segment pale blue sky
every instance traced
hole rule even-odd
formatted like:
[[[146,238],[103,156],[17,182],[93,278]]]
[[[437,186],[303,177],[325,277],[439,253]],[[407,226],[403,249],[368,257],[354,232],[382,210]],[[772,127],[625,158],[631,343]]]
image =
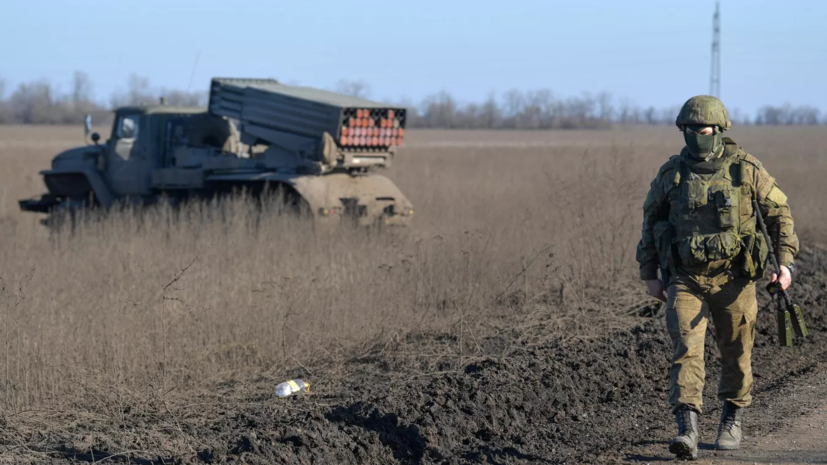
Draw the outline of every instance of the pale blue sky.
[[[200,53],[192,90],[206,90],[211,76],[244,77],[272,77],[287,82],[330,88],[338,79],[363,79],[371,85],[373,98],[420,98],[445,89],[462,101],[481,100],[491,91],[550,89],[559,97],[606,90],[642,105],[677,106],[691,95],[708,92],[713,0],[562,1],[542,0],[456,0],[376,1],[152,0],[128,1],[0,0],[0,75],[7,81],[7,94],[20,82],[45,77],[67,91],[73,70],[85,70],[93,80],[96,99],[107,102],[112,92],[123,89],[132,72],[148,77],[154,87],[187,88],[196,57]],[[722,0],[722,97],[728,106],[752,113],[760,104],[813,104],[827,111],[827,1]]]

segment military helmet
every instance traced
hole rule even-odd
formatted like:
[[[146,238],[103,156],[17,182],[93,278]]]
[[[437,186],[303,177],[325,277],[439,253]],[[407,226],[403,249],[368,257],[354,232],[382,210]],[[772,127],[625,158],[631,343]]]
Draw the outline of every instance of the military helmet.
[[[676,121],[676,125],[680,128],[685,125],[719,126],[724,130],[730,129],[732,124],[727,110],[723,103],[718,98],[708,95],[699,95],[691,98],[685,102],[678,115]]]

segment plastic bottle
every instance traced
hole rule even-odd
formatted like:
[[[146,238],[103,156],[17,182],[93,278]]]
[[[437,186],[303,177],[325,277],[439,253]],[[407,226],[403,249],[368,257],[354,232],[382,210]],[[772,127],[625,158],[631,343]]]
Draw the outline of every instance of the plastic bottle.
[[[306,382],[301,379],[292,379],[279,384],[275,388],[277,396],[282,397],[286,397],[301,391],[305,392],[309,392],[310,387],[309,383]]]

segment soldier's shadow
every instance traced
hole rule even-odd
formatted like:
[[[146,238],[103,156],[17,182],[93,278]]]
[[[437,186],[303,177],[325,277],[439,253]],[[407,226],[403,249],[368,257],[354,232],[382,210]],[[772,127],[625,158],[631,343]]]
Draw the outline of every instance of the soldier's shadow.
[[[667,448],[670,441],[658,440],[648,440],[635,443],[636,446],[659,445],[664,446],[664,453],[657,455],[633,454],[627,454],[624,461],[629,462],[645,462],[649,463],[654,462],[671,462],[675,461],[675,456],[665,450]],[[698,450],[709,451],[716,451],[714,443],[698,443]]]
[[[637,454],[628,454],[624,461],[629,462],[643,462],[647,463],[658,462],[674,462],[675,460],[674,456],[663,454],[665,455],[656,456]]]
[[[674,461],[674,456],[665,451],[662,455],[632,454],[627,454],[624,461],[627,462],[644,462],[648,463],[655,462],[670,462]],[[668,446],[669,441],[657,440],[645,440],[634,443],[637,446],[645,446],[656,445],[663,446],[664,452]]]

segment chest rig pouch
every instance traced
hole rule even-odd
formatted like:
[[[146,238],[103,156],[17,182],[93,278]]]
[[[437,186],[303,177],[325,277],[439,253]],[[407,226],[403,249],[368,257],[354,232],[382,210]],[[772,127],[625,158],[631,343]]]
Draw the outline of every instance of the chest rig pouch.
[[[692,172],[685,162],[680,161],[680,182],[678,194],[672,207],[678,212],[676,228],[675,247],[681,267],[692,270],[703,267],[711,263],[735,259],[741,251],[743,244],[740,235],[740,209],[741,199],[740,176],[736,178],[730,174],[731,162],[725,164],[712,173],[707,174]]]

